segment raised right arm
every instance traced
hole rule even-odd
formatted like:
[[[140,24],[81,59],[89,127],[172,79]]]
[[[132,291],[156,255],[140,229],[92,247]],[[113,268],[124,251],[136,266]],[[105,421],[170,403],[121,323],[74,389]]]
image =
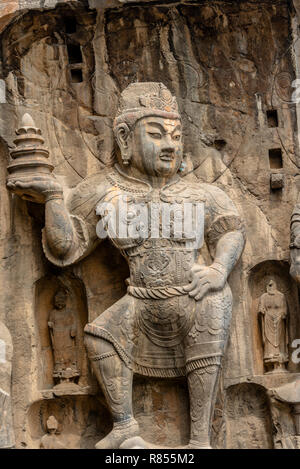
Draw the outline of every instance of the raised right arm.
[[[66,200],[64,196],[62,187],[52,175],[47,177],[37,177],[30,180],[22,178],[22,180],[10,181],[7,186],[11,190],[27,200],[29,199],[33,201],[45,204],[45,224],[42,237],[44,252],[49,261],[58,266],[66,266],[74,263],[89,254],[96,244],[100,241],[97,237],[96,230],[97,219],[95,209],[99,195],[97,197],[98,183],[103,182],[103,178],[93,177],[83,181],[74,189]]]

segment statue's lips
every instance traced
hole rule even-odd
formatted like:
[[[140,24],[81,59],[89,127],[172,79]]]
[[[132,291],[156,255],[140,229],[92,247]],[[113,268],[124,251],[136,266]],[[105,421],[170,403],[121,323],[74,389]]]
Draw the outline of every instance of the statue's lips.
[[[174,160],[174,155],[172,154],[162,154],[161,153],[160,158],[162,161],[166,161],[169,162]]]

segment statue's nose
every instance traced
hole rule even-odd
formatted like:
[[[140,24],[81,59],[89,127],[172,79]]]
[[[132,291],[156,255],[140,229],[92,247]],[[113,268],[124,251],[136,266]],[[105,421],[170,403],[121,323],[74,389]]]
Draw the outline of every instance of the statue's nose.
[[[175,149],[175,143],[170,135],[166,134],[164,138],[162,144],[162,150],[169,152],[173,152]]]

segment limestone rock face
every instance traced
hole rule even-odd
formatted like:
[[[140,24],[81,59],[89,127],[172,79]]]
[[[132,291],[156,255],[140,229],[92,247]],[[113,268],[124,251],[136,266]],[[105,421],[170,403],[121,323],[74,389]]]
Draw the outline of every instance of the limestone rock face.
[[[1,321],[0,324],[0,448],[12,448],[14,445],[14,431],[12,418],[11,395],[11,381],[12,361],[13,349],[11,337],[9,331]]]
[[[47,260],[41,244],[41,232],[45,224],[44,205],[22,198],[6,189],[7,168],[12,162],[10,155],[24,114],[28,112],[41,132],[56,179],[63,188],[65,199],[86,178],[103,173],[115,163],[117,152],[112,128],[121,92],[133,82],[161,82],[176,96],[183,125],[184,163],[183,179],[191,184],[209,183],[224,191],[234,203],[245,222],[247,240],[243,254],[229,277],[233,298],[232,320],[212,422],[212,444],[214,448],[295,448],[299,445],[297,403],[278,399],[272,390],[300,381],[299,354],[300,324],[298,285],[289,273],[290,251],[290,220],[300,187],[297,89],[295,83],[299,66],[297,1],[294,6],[288,0],[213,2],[192,1],[170,2],[103,0],[3,0],[0,6],[1,61],[0,76],[0,129],[0,299],[0,354],[2,339],[6,344],[6,362],[0,364],[0,446],[21,448],[40,448],[42,439],[66,448],[91,448],[111,430],[112,422],[105,398],[92,371],[84,344],[84,327],[125,295],[129,271],[124,257],[106,240],[85,258],[66,268],[55,266]],[[133,382],[133,410],[140,427],[141,437],[155,445],[174,447],[188,444],[190,431],[188,386],[185,378],[148,378],[136,375]],[[266,364],[259,304],[271,278],[286,301],[285,349],[284,370],[272,373]],[[54,297],[61,288],[68,293],[65,308],[69,315],[63,328],[72,352],[64,354],[65,371],[61,373],[59,354],[54,354],[49,315],[55,309]],[[9,331],[14,348],[12,352],[10,339],[2,322]],[[270,336],[276,337],[275,321]],[[2,418],[5,422],[5,432],[1,433]],[[52,415],[56,426],[47,423]]]

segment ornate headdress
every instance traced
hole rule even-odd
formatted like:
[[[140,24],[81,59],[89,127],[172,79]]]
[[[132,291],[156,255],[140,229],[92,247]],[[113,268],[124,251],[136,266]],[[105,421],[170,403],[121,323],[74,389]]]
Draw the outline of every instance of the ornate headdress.
[[[151,116],[159,116],[171,119],[180,119],[180,116],[176,99],[166,87],[163,83],[145,82],[143,83],[134,83],[129,85],[121,94],[118,111],[114,122],[114,126],[124,122],[130,127],[135,124],[136,121],[144,117]]]

